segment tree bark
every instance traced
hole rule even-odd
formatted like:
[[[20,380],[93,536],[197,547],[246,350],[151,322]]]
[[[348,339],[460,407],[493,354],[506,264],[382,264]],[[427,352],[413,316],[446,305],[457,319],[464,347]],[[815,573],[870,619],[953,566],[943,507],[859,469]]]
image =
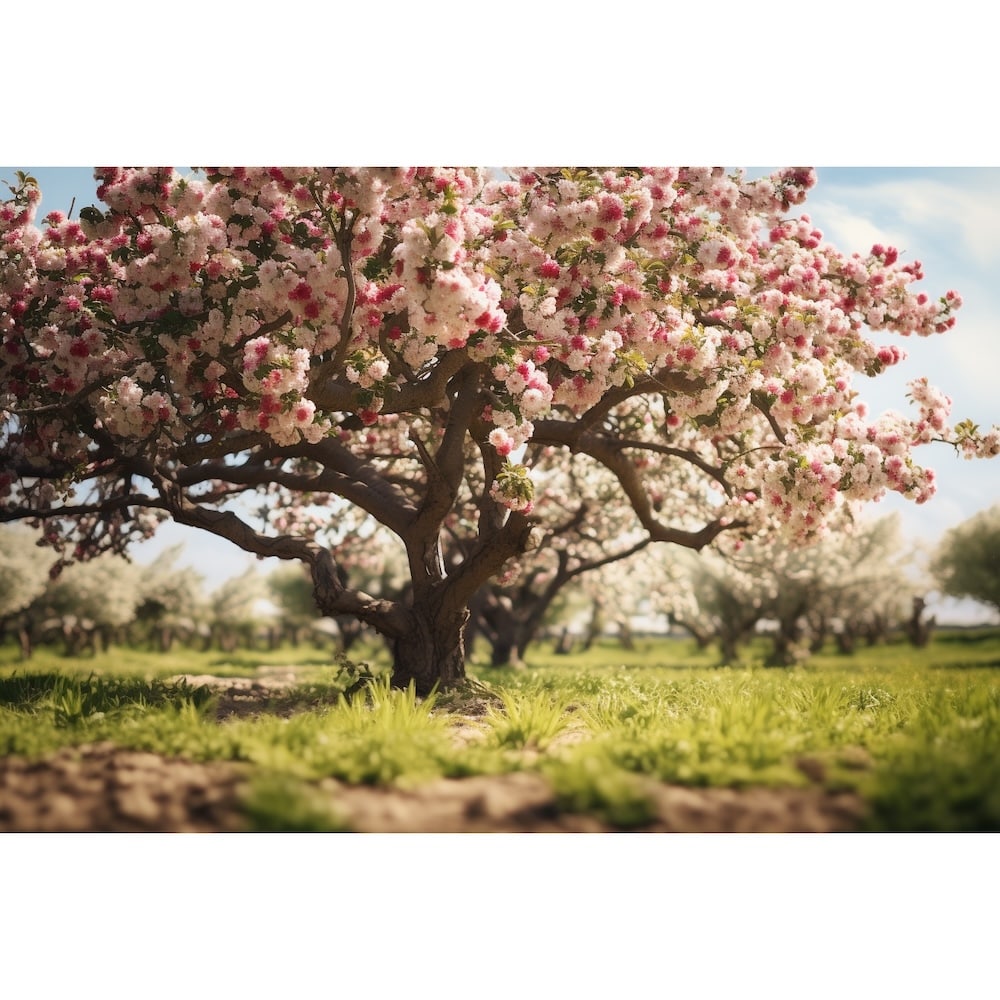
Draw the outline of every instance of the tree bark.
[[[558,655],[568,655],[572,652],[574,640],[568,626],[563,629],[553,651]]]
[[[175,632],[172,626],[164,625],[158,631],[158,648],[161,653],[169,653],[173,647],[175,636]]]

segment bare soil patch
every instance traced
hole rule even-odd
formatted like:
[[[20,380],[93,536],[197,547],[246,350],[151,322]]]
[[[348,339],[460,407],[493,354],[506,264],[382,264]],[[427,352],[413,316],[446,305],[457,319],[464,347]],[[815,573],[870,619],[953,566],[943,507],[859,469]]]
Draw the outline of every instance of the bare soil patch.
[[[293,704],[287,702],[287,695],[301,683],[294,667],[260,667],[255,678],[241,677],[221,677],[209,674],[185,674],[168,678],[172,682],[184,681],[192,687],[201,686],[212,688],[216,696],[216,718],[219,722],[232,717],[246,717],[263,713],[289,715],[315,706],[300,701]]]
[[[199,763],[142,752],[123,750],[108,742],[66,748],[39,760],[11,757],[0,760],[0,832],[230,832],[243,829],[245,821],[239,806],[239,790],[244,779],[241,770],[224,763]]]
[[[38,761],[15,757],[0,758],[0,832],[237,832],[248,828],[242,802],[251,781],[248,766],[221,762],[204,763],[118,748],[109,742],[62,749]],[[509,774],[438,780],[415,788],[381,788],[350,786],[331,778],[317,783],[318,794],[347,830],[377,833],[540,832],[615,832],[615,828],[590,815],[573,814],[561,809],[549,783],[539,773],[517,772]],[[859,829],[865,806],[858,796],[812,788],[695,789],[646,780],[643,787],[654,805],[654,817],[642,832],[846,832]],[[255,678],[228,678],[211,675],[183,675],[188,684],[210,686],[217,691],[217,720],[266,713],[291,714],[314,706],[288,697],[298,682],[294,667],[263,668]],[[486,708],[473,700],[465,703],[450,732],[460,746],[484,737],[476,722]],[[554,741],[553,746],[579,739],[571,730]]]
[[[248,772],[244,765],[195,762],[117,748],[111,744],[102,743],[61,750],[40,760],[11,757],[0,760],[0,832],[234,832],[247,828],[240,798],[247,788]],[[512,774],[440,780],[412,789],[355,787],[327,778],[317,786],[337,816],[355,832],[610,832],[614,830],[594,817],[562,812],[543,776],[520,771]],[[650,783],[648,789],[655,806],[655,819],[642,830],[653,832],[837,832],[855,830],[863,814],[863,803],[853,795],[830,794],[814,789],[694,789]]]

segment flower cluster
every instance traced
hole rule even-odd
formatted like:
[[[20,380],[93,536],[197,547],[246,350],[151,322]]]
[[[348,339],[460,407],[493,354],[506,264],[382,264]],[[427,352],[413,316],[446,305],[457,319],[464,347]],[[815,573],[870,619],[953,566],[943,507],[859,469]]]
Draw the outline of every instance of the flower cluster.
[[[510,510],[529,514],[534,508],[534,485],[525,466],[506,461],[490,486],[490,496],[498,503]]]
[[[302,439],[312,442],[320,440],[329,429],[329,421],[316,421],[316,404],[307,397],[310,356],[304,348],[287,349],[266,337],[257,337],[246,342],[243,347],[243,383],[254,405],[241,405],[238,411],[240,425],[248,430],[264,430],[277,444],[290,445]]]

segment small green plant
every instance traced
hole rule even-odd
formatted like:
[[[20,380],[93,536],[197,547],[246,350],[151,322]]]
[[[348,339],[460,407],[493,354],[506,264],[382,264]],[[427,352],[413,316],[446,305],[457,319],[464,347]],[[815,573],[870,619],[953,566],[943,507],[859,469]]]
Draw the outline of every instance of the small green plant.
[[[358,729],[383,728],[389,731],[398,731],[412,729],[441,728],[441,723],[432,716],[436,697],[434,693],[424,698],[417,698],[413,682],[404,690],[392,689],[389,676],[385,674],[379,676],[372,676],[359,682],[352,695],[344,695],[334,711],[338,719],[348,727]]]
[[[333,682],[345,697],[350,698],[362,691],[375,682],[379,675],[374,672],[369,663],[364,661],[356,662],[349,659],[342,651],[337,657],[333,669]]]
[[[501,691],[499,694],[503,708],[488,705],[485,720],[491,728],[493,738],[499,746],[520,749],[529,747],[541,750],[549,746],[554,738],[565,731],[570,723],[565,706],[544,692]]]

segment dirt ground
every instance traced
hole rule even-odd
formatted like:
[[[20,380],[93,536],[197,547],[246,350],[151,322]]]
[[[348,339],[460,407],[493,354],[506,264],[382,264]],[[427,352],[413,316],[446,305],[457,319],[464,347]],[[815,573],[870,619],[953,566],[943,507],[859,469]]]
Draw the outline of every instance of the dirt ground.
[[[0,758],[0,832],[235,832],[247,829],[242,800],[248,788],[249,773],[244,765],[198,762],[121,749],[107,742],[62,749],[38,761],[15,757]],[[354,787],[328,778],[318,784],[318,796],[343,822],[345,828],[358,832],[613,832],[594,817],[562,812],[545,778],[527,771],[510,774],[439,780],[413,789]],[[854,795],[815,789],[693,789],[649,781],[647,791],[655,808],[655,819],[641,830],[648,832],[845,832],[857,829],[864,813],[863,803]],[[217,716],[248,715],[295,681],[289,672],[275,671],[257,680],[188,677],[190,683],[212,683],[220,688]],[[461,742],[473,738],[473,727],[458,727],[454,737]]]

